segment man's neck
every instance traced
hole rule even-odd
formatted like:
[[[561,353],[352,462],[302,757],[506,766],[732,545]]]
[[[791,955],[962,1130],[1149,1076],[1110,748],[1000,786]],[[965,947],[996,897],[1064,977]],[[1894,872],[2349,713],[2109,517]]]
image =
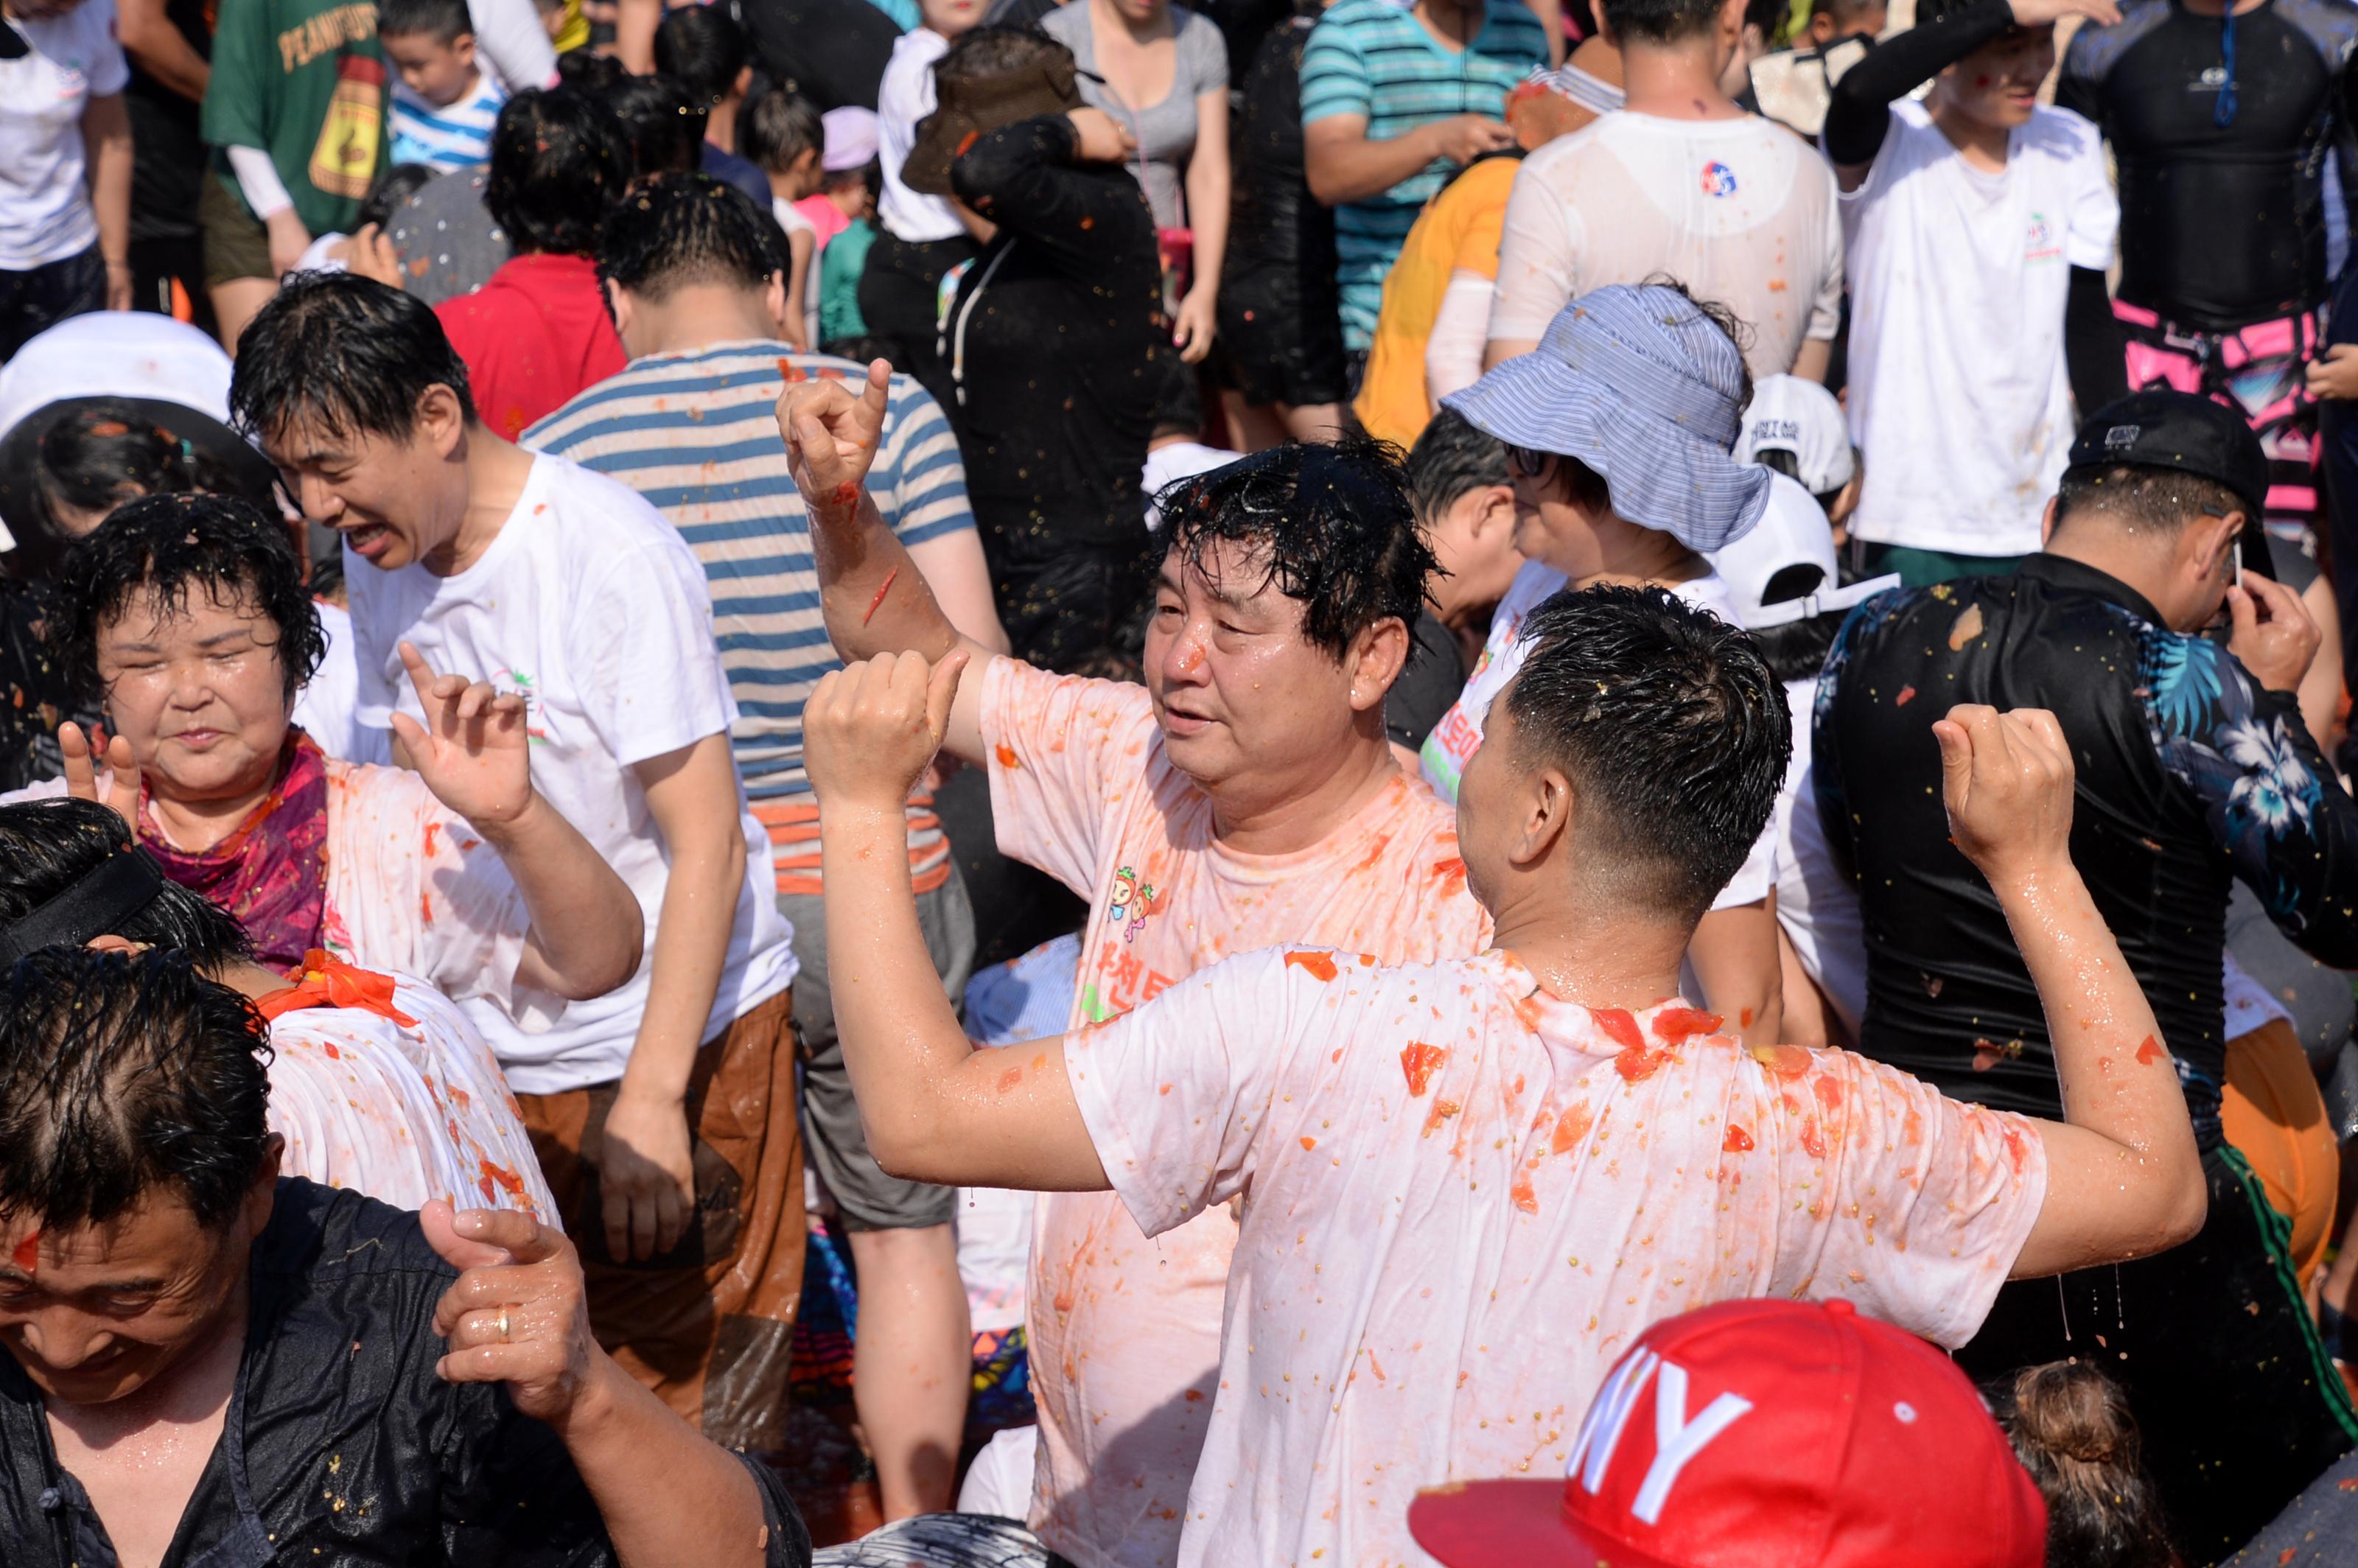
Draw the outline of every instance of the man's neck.
[[[1991,126],[1963,114],[1936,92],[1928,112],[1932,122],[1969,166],[1987,173],[2003,173],[2010,158],[2010,130]]]
[[[1679,993],[1681,963],[1693,931],[1631,914],[1616,901],[1585,896],[1576,888],[1498,913],[1492,946],[1514,954],[1552,998],[1591,1007],[1646,1008]]]
[[[2047,543],[2043,553],[2073,561],[2105,574],[2138,593],[2166,619],[2170,599],[2169,557],[2135,539],[2120,537],[2111,529],[2087,524],[2059,528]],[[2180,626],[2173,623],[2169,629],[2189,633],[2201,630],[2201,625]]]
[[[1743,118],[1746,112],[1721,90],[1710,38],[1692,38],[1669,47],[1639,42],[1625,42],[1621,56],[1627,111],[1672,120],[1708,121]]]
[[[735,126],[735,118],[741,101],[732,96],[712,106],[708,116],[706,140],[724,151],[733,154],[738,151]]]
[[[1347,748],[1345,761],[1307,788],[1276,796],[1247,790],[1265,784],[1265,779],[1249,776],[1236,782],[1243,787],[1206,788],[1212,802],[1215,836],[1224,848],[1244,854],[1272,855],[1294,853],[1315,846],[1349,820],[1400,773],[1399,765],[1379,730],[1375,737],[1356,733]]]
[[[1485,8],[1480,0],[1418,0],[1411,15],[1441,43],[1454,49],[1463,49],[1479,34],[1484,25]]]
[[[738,287],[694,285],[676,289],[657,307],[634,298],[630,346],[633,360],[650,355],[688,353],[723,343],[773,341],[777,333],[760,296]]]
[[[420,563],[431,575],[447,578],[460,574],[479,562],[496,539],[521,496],[535,458],[476,423],[467,429],[459,460],[463,464],[467,489],[463,515],[458,529],[447,545],[427,552]]]

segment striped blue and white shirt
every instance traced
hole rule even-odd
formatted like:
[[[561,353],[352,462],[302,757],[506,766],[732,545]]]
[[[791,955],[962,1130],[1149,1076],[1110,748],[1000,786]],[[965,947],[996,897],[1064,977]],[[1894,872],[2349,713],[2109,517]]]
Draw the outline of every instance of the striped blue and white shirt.
[[[1302,120],[1305,127],[1324,118],[1363,116],[1369,140],[1391,140],[1433,122],[1469,114],[1502,120],[1506,96],[1532,69],[1548,64],[1547,35],[1522,0],[1489,0],[1481,31],[1464,50],[1453,52],[1442,45],[1407,8],[1385,0],[1338,0],[1319,18],[1305,47],[1301,70]],[[1335,212],[1341,311],[1346,346],[1358,351],[1370,347],[1384,281],[1423,204],[1445,184],[1454,166],[1437,161],[1381,194],[1339,206]]]
[[[429,105],[395,79],[391,91],[392,165],[423,164],[443,172],[487,161],[495,118],[508,95],[487,73],[478,70],[473,92],[447,106]]]
[[[741,715],[731,732],[734,757],[756,816],[772,830],[782,892],[817,892],[816,814],[802,757],[802,709],[819,678],[840,665],[825,629],[806,512],[776,427],[774,406],[789,380],[838,375],[857,384],[865,370],[849,361],[797,352],[775,341],[751,341],[640,358],[525,430],[521,444],[570,460],[630,486],[669,519],[699,559],[709,582],[721,660]],[[867,484],[883,520],[905,546],[975,528],[957,438],[936,403],[913,377],[895,373],[890,384],[885,424]],[[912,802],[912,856],[920,892],[947,878],[946,851],[927,802]]]

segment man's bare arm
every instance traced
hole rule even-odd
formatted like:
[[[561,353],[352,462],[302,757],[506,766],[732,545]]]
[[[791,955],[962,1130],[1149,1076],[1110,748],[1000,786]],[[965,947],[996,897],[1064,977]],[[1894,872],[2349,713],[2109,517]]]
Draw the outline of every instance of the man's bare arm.
[[[1988,707],[1964,704],[1936,723],[1953,839],[1984,874],[2004,911],[2046,1011],[2066,1120],[2039,1124],[2049,1164],[2042,1210],[2011,1271],[2019,1279],[2148,1255],[2181,1243],[2201,1228],[2207,1212],[2207,1186],[2178,1078],[2150,1006],[2069,856],[2072,767],[2069,747],[2052,714],[2034,709],[2000,714]]]
[[[827,378],[788,384],[777,406],[778,425],[808,514],[824,620],[836,651],[846,663],[913,651],[932,665],[960,647],[970,654],[969,678],[977,676],[999,652],[961,635],[910,554],[885,524],[864,483],[883,431],[891,366],[879,359],[859,388]],[[961,681],[944,744],[953,755],[972,764],[983,762],[979,678]]]
[[[906,1180],[1039,1190],[1103,1190],[1109,1185],[1066,1077],[1061,1038],[978,1052],[950,1009],[918,925],[908,865],[904,802],[910,786],[934,756],[966,658],[956,651],[930,668],[916,654],[904,652],[828,673],[815,690],[804,712],[806,764],[818,799],[829,960],[837,1022],[871,1152],[884,1171]]]

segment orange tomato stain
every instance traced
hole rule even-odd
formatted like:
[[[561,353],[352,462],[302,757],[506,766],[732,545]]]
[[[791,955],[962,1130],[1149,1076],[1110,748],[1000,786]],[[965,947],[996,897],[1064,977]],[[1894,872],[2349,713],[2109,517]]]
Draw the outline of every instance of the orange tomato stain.
[[[429,860],[436,852],[436,843],[440,825],[430,821],[424,828],[424,853]]]
[[[1400,1055],[1409,1090],[1412,1097],[1422,1097],[1430,1085],[1433,1075],[1447,1058],[1447,1050],[1422,1042],[1412,1042],[1401,1051]]]
[[[1722,1147],[1724,1152],[1748,1152],[1756,1148],[1755,1141],[1744,1128],[1731,1122],[1727,1127]]]
[[[996,759],[1001,767],[1011,770],[1020,768],[1022,764],[1018,755],[1003,741],[997,744],[995,751]]]
[[[1306,1152],[1314,1151],[1317,1143],[1315,1139],[1305,1135],[1299,1138],[1300,1146]]]
[[[1724,1022],[1721,1015],[1689,1007],[1663,1009],[1652,1021],[1652,1031],[1665,1042],[1676,1044],[1699,1034],[1709,1034],[1718,1030]]]
[[[1628,1082],[1639,1082],[1650,1076],[1673,1057],[1668,1051],[1652,1051],[1640,1047],[1620,1053],[1614,1060],[1615,1070]]]
[[[512,1170],[493,1164],[487,1160],[480,1160],[479,1164],[479,1178],[487,1188],[492,1183],[514,1196],[520,1197],[525,1194],[525,1185],[519,1174]]]
[[[1823,1159],[1826,1157],[1827,1146],[1816,1119],[1812,1117],[1805,1120],[1800,1138],[1801,1145],[1812,1158]]]
[[[998,1082],[997,1092],[1002,1095],[1016,1087],[1022,1080],[1022,1069],[1012,1068],[1002,1074]]]
[[[1917,690],[1911,684],[1903,687],[1896,697],[1895,706],[1904,707],[1918,695]]]
[[[1438,1130],[1444,1121],[1458,1115],[1463,1108],[1456,1102],[1445,1099],[1437,1099],[1421,1131],[1426,1136]]]
[[[1519,1175],[1510,1191],[1510,1196],[1515,1206],[1525,1213],[1536,1216],[1540,1210],[1534,1190],[1527,1175]]]
[[[2141,1065],[2148,1065],[2165,1054],[2157,1038],[2148,1033],[2140,1044],[2136,1052],[2136,1060]]]
[[[1298,967],[1321,982],[1332,982],[1336,977],[1337,969],[1331,955],[1312,951],[1287,951],[1283,960],[1285,967]]]
[[[806,382],[808,378],[806,373],[786,358],[781,357],[775,362],[783,381],[789,385]]]
[[[1624,1049],[1643,1052],[1646,1048],[1645,1040],[1633,1015],[1628,1010],[1617,1008],[1596,1009],[1588,1010],[1597,1029]]]
[[[1559,1119],[1551,1139],[1551,1149],[1554,1153],[1563,1154],[1585,1141],[1595,1119],[1586,1101],[1575,1104],[1563,1112]]]
[[[1785,1043],[1754,1044],[1747,1047],[1748,1053],[1774,1076],[1785,1078],[1798,1077],[1805,1075],[1811,1065],[1810,1053],[1804,1048]]]
[[[1831,1076],[1822,1076],[1812,1081],[1813,1093],[1820,1103],[1830,1110],[1838,1109],[1842,1102],[1842,1087]]]
[[[18,1269],[29,1275],[36,1271],[41,1232],[38,1227],[27,1233],[13,1251],[13,1260]]]

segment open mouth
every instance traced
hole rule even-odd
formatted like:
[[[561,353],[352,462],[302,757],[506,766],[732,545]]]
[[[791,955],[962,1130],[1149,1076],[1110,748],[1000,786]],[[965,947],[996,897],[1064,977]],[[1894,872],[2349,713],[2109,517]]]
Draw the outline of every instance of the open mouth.
[[[342,538],[347,546],[364,558],[373,560],[381,557],[392,545],[394,537],[390,525],[381,523],[371,523],[342,530]]]

